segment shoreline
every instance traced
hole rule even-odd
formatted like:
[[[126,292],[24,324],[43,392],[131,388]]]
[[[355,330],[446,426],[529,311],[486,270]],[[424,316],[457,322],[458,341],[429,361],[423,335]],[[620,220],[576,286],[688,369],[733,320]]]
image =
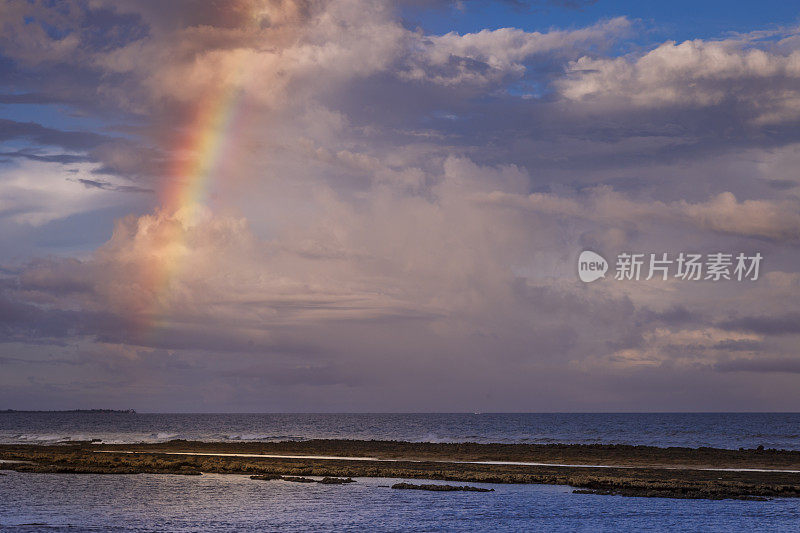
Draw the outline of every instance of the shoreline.
[[[297,455],[229,453],[191,452],[162,452],[157,453],[168,455],[204,456],[219,457],[236,457],[251,458],[312,460],[396,462],[431,462],[453,464],[470,464],[554,467],[575,468],[599,468],[628,469],[639,468],[636,466],[630,466],[602,464],[575,464],[553,463],[506,461],[476,461],[446,460],[442,459],[432,460],[385,458],[349,456]],[[795,470],[770,468],[771,469],[745,468],[717,468],[662,466],[658,468],[677,470],[695,470],[729,472],[763,472],[800,473],[800,469]],[[95,453],[124,453],[135,454],[148,452],[143,452],[124,450],[117,451],[105,450],[96,450]]]
[[[465,442],[441,443],[378,440],[314,439],[302,441],[252,442],[219,442],[189,441],[177,439],[164,443],[118,444],[92,443],[89,448],[99,451],[127,451],[161,453],[190,453],[269,455],[341,457],[378,460],[393,459],[421,461],[474,462],[535,463],[562,465],[585,465],[590,466],[613,465],[620,467],[666,467],[778,469],[800,470],[800,451],[767,449],[736,450],[704,447],[697,448],[641,446],[614,444],[489,444]]]
[[[584,492],[654,497],[721,499],[727,498],[754,499],[777,497],[800,497],[800,451],[760,450],[729,450],[709,448],[666,448],[618,445],[540,445],[449,443],[416,443],[392,441],[320,440],[252,443],[178,441],[156,444],[114,445],[91,443],[77,443],[65,445],[0,445],[0,459],[22,461],[26,463],[0,463],[0,469],[37,473],[76,473],[121,474],[151,473],[197,475],[204,472],[257,475],[352,477],[375,477],[493,483],[533,483],[567,485]]]

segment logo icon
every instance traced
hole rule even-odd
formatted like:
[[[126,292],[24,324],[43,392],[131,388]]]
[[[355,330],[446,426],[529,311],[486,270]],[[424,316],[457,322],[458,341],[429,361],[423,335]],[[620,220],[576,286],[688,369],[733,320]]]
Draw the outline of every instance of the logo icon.
[[[594,252],[586,250],[580,253],[578,264],[578,270],[579,278],[584,282],[591,282],[604,277],[608,269],[608,262],[601,256]]]

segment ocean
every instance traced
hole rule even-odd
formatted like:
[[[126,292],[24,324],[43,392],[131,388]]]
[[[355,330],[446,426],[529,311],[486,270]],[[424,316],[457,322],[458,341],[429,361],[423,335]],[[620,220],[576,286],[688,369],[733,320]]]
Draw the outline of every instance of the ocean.
[[[592,443],[695,447],[703,446],[734,449],[759,447],[800,450],[800,413],[595,413],[571,414],[535,413],[509,414],[489,413],[479,414],[183,414],[54,412],[50,413],[0,412],[0,443],[51,443],[98,439],[106,443],[161,442],[176,439],[229,442],[299,440],[320,438],[443,442],[518,443]]]
[[[199,476],[155,475],[34,474],[5,471],[0,476],[0,531],[27,532],[118,531],[122,532],[257,531],[600,531],[797,531],[800,520],[800,499],[774,498],[768,501],[692,500],[573,494],[571,486],[469,483],[495,489],[489,493],[402,491],[389,488],[402,479],[358,478],[356,483],[344,485],[301,484],[284,481],[252,481],[248,476],[211,474]],[[32,413],[0,412],[0,443],[49,443],[97,439],[110,443],[156,442],[179,438],[213,441],[271,441],[293,439],[332,438],[541,443],[618,443],[669,446],[748,448],[759,446],[800,450],[800,414],[264,414]]]
[[[473,532],[554,531],[721,531],[796,531],[800,518],[800,500],[779,498],[764,502],[729,500],[685,500],[573,494],[570,487],[546,485],[490,485],[496,491],[487,493],[403,491],[390,489],[393,479],[359,478],[356,483],[345,485],[300,484],[281,481],[258,482],[241,475],[208,474],[200,476],[149,475],[25,474],[12,472],[0,477],[0,530],[18,532],[49,532],[116,531],[123,532],[268,531],[469,531]]]

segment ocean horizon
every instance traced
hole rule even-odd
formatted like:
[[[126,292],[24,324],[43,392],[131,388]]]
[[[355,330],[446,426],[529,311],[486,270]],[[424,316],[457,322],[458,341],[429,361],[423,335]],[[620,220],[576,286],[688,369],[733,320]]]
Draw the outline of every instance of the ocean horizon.
[[[164,442],[177,439],[216,442],[245,442],[324,439],[389,440],[416,442],[455,442],[553,444],[621,444],[666,447],[708,447],[732,449],[762,447],[800,451],[800,413],[367,413],[150,413],[71,411],[51,412],[0,412],[0,444],[47,444],[93,440],[109,444]]]

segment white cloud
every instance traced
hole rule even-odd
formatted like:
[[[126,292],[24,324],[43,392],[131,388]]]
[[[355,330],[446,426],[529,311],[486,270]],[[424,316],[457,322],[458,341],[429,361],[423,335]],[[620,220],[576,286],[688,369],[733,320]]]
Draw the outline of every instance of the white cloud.
[[[778,123],[797,119],[800,114],[800,92],[796,89],[800,76],[800,49],[785,47],[772,49],[755,45],[746,39],[733,39],[718,41],[706,41],[697,39],[680,43],[667,42],[640,56],[609,58],[584,56],[570,63],[566,77],[557,83],[561,95],[570,100],[614,109],[674,107],[691,108],[730,104],[741,106],[750,120],[757,124]]]
[[[65,164],[26,160],[19,160],[12,165],[7,164],[0,175],[0,216],[6,217],[18,224],[27,224],[38,226],[79,213],[123,204],[125,199],[119,194],[96,187],[88,187],[79,180],[87,180],[95,182],[99,179],[106,180],[91,172],[98,166],[93,163],[77,163]],[[121,180],[114,179],[115,184],[124,186],[128,184]]]
[[[528,195],[515,195],[494,191],[476,201],[526,209],[547,214],[588,219],[613,226],[625,223],[648,225],[654,222],[666,222],[676,225],[687,222],[701,229],[744,236],[759,237],[795,241],[800,239],[800,207],[797,201],[791,199],[777,200],[750,200],[738,201],[731,192],[723,192],[702,202],[688,202],[684,200],[669,202],[640,200],[628,197],[607,187],[601,187],[592,190],[580,198],[565,197],[549,193],[535,193]]]
[[[416,36],[411,43],[411,54],[408,60],[408,66],[401,71],[401,76],[406,79],[431,82],[449,86],[464,84],[484,85],[501,81],[507,76],[521,77],[526,70],[525,63],[539,56],[564,58],[574,55],[577,50],[591,46],[605,46],[626,34],[630,28],[630,22],[623,16],[580,29],[568,31],[554,30],[546,33],[530,32],[515,28],[504,28],[461,35],[453,32],[439,36]]]

